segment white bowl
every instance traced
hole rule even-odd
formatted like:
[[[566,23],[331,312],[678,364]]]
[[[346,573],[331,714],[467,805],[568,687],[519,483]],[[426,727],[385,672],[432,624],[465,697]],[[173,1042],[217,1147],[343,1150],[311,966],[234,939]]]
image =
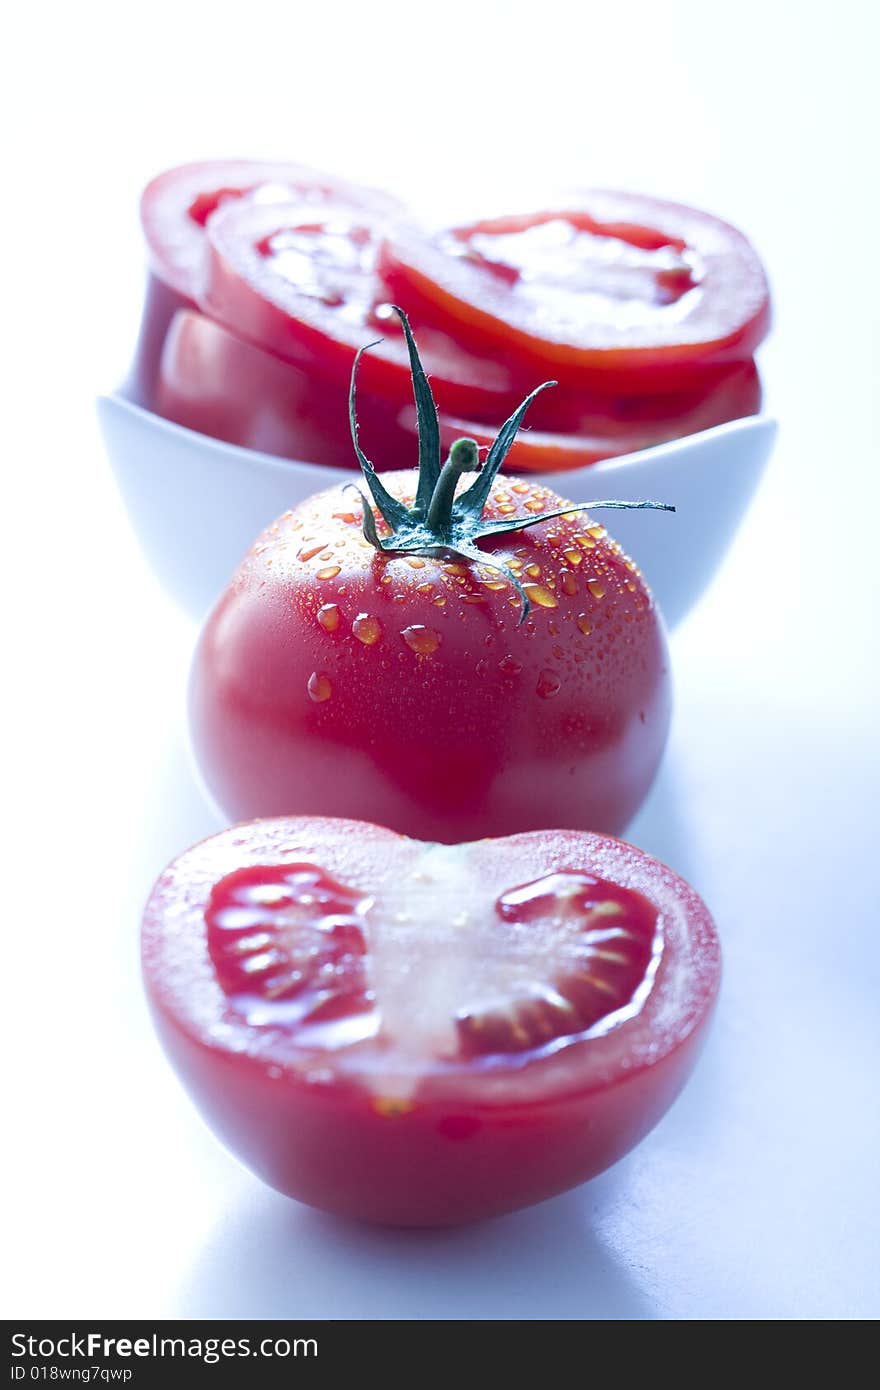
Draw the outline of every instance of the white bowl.
[[[307,496],[340,481],[355,481],[356,472],[280,458],[221,442],[168,422],[117,394],[98,400],[99,420],[116,479],[145,554],[162,584],[195,620],[203,619],[257,534],[277,516]],[[670,626],[678,623],[705,590],[724,555],[751,498],[772,449],[777,427],[771,417],[757,416],[734,421],[689,437],[591,466],[540,477],[564,497],[580,503],[602,498],[651,499],[675,504],[676,514],[620,511],[596,514],[642,569]]]

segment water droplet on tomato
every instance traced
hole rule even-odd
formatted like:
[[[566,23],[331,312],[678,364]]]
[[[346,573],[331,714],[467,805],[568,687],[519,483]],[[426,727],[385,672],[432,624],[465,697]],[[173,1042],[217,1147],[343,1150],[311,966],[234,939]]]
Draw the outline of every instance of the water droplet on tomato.
[[[582,613],[576,618],[577,626],[584,635],[588,635],[592,630],[592,622],[587,614]]]
[[[317,543],[307,543],[298,553],[297,559],[307,561],[313,558],[326,548],[326,542],[322,540]]]
[[[359,613],[352,623],[352,634],[362,643],[368,646],[375,645],[380,640],[382,631],[380,621],[374,616],[364,613]]]
[[[514,676],[519,674],[523,668],[522,663],[510,654],[507,654],[498,664],[499,671],[506,676]]]
[[[560,580],[563,591],[566,595],[571,596],[575,595],[578,591],[578,587],[576,577],[568,570],[562,570],[560,574]]]
[[[317,620],[324,630],[328,632],[332,632],[338,629],[340,621],[340,611],[337,604],[329,603],[322,606],[317,613]]]
[[[546,586],[535,583],[530,583],[523,586],[526,594],[532,603],[543,608],[554,608],[558,606],[557,598]]]
[[[574,548],[568,548],[563,553],[565,558],[569,564],[576,567],[582,563],[583,556],[579,550]]]
[[[548,699],[553,697],[558,693],[561,688],[562,682],[559,676],[555,672],[548,670],[542,670],[539,675],[536,687],[536,692],[541,698]]]
[[[307,691],[310,699],[316,703],[322,703],[330,699],[333,693],[331,681],[324,673],[313,672],[309,678],[307,685]]]
[[[323,581],[331,579],[340,573],[340,565],[330,565],[321,569],[317,574],[317,579]]]
[[[441,642],[441,635],[435,630],[420,624],[416,624],[403,629],[400,635],[413,652],[421,656],[431,655],[437,650]]]
[[[595,599],[600,600],[604,597],[605,593],[604,585],[598,580],[592,579],[587,582],[588,589]]]
[[[541,566],[535,562],[526,567],[525,572],[530,578],[537,579],[541,577]]]

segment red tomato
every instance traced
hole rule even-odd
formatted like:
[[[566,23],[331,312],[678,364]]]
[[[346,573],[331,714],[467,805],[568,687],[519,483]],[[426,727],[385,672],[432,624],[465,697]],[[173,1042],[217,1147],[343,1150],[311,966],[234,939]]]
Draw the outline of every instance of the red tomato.
[[[505,834],[556,824],[618,833],[637,810],[650,786],[665,744],[670,712],[668,658],[661,620],[639,571],[600,525],[574,511],[520,533],[482,539],[476,562],[449,554],[379,554],[363,539],[359,498],[338,487],[316,495],[283,516],[259,538],[205,624],[196,652],[190,687],[191,730],[196,757],[209,789],[231,819],[299,813],[368,818],[421,838],[445,841]],[[536,482],[500,480],[491,489],[483,515],[487,523],[517,523],[566,504]],[[382,476],[392,495],[412,502],[418,488],[415,473]],[[511,579],[523,586],[532,608],[521,625],[521,599]]]
[[[311,497],[261,535],[207,621],[196,650],[189,692],[193,746],[207,784],[223,808],[235,819],[300,812],[370,819],[422,838],[445,842],[567,823],[573,827],[616,831],[626,824],[651,786],[670,722],[668,665],[662,623],[636,566],[583,510],[533,482],[498,482],[498,473],[532,398],[527,398],[502,428],[481,469],[474,440],[456,441],[443,468],[436,406],[406,317],[401,313],[419,422],[419,471],[378,476],[358,442],[352,375],[350,409],[353,441],[374,506],[352,483]],[[480,471],[475,482],[457,492],[462,473]],[[658,506],[609,502],[602,506]]]
[[[588,375],[625,392],[676,389],[689,375],[715,363],[748,360],[769,327],[769,292],[763,267],[748,241],[735,229],[708,214],[676,204],[637,195],[600,191],[583,194],[560,210],[506,216],[451,229],[432,238],[398,226],[380,256],[380,271],[395,298],[427,322],[441,322],[468,343],[583,386]]]
[[[265,206],[241,200],[217,211],[208,228],[210,254],[206,286],[201,301],[204,311],[240,335],[317,376],[347,387],[356,353],[371,336],[381,338],[363,369],[363,382],[368,393],[402,404],[411,394],[407,345],[384,286],[376,275],[377,252],[385,229],[383,219],[338,203],[317,208],[298,202]],[[421,349],[438,398],[444,408],[491,421],[503,419],[522,397],[521,385],[502,362],[488,362],[465,351],[443,329],[420,329]]]
[[[341,820],[294,818],[235,826],[183,854],[160,876],[146,908],[143,930],[144,977],[154,1018],[166,1051],[207,1122],[235,1154],[264,1180],[291,1197],[346,1216],[399,1225],[444,1225],[495,1215],[540,1201],[590,1178],[626,1153],[663,1115],[691,1071],[716,994],[720,967],[718,940],[707,908],[683,880],[636,848],[594,835],[559,830],[449,847],[412,841],[371,825]]]
[[[201,314],[179,310],[167,331],[151,406],[160,416],[217,439],[285,457],[340,467],[357,467],[346,411],[347,387],[323,379],[317,388],[312,375],[264,351]],[[507,458],[511,470],[562,471],[676,438],[752,413],[760,409],[761,384],[753,362],[718,370],[711,390],[641,398],[588,396],[584,393],[548,391],[534,403],[533,414],[541,419],[540,404],[562,397],[556,412],[567,433],[547,432],[531,428],[516,439]],[[359,409],[363,441],[385,469],[404,468],[416,458],[415,411],[371,396]],[[489,445],[496,431],[485,425],[444,415],[440,419],[441,441],[446,447],[463,434]]]
[[[660,396],[637,397],[591,397],[574,392],[562,393],[559,428],[567,428],[569,433],[530,428],[522,432],[512,444],[507,465],[511,471],[534,472],[557,472],[584,466],[680,438],[759,412],[762,396],[760,379],[753,361],[720,370],[712,387]],[[481,446],[490,446],[494,435],[485,425],[441,414],[440,421],[441,442],[447,449],[455,439],[464,436],[473,438]],[[402,416],[404,422],[414,423],[411,409]],[[547,392],[545,400],[552,403],[557,393]]]
[[[389,196],[295,163],[245,160],[210,160],[183,165],[164,171],[148,184],[141,199],[141,219],[155,275],[188,302],[195,302],[201,290],[206,258],[206,225],[210,216],[221,206],[248,195],[262,202],[283,201],[295,194],[301,202],[316,208],[330,200],[388,215],[399,213],[401,204]]]
[[[357,468],[347,416],[348,387],[332,381],[315,382],[314,376],[252,344],[199,313],[180,310],[169,327],[161,357],[153,403],[154,411],[175,423],[226,442],[289,458],[332,466]],[[418,457],[413,420],[400,421],[401,408],[371,396],[360,409],[364,440],[385,466],[406,466]]]

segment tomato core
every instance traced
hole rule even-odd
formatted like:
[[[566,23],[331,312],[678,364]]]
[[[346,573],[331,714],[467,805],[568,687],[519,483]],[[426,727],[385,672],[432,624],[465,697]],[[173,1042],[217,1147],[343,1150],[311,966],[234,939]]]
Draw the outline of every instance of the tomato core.
[[[205,911],[208,955],[233,1012],[252,1026],[277,1028],[294,1033],[299,1045],[336,1049],[376,1038],[388,1049],[407,1047],[407,1037],[392,1036],[383,1013],[380,961],[403,944],[412,968],[407,1011],[414,1017],[437,1006],[438,989],[446,991],[442,1005],[455,1031],[441,1030],[446,1040],[436,1060],[500,1059],[509,1054],[543,1053],[607,1030],[637,1012],[648,991],[662,946],[656,910],[641,894],[582,872],[565,869],[502,892],[482,925],[470,972],[444,975],[443,957],[460,949],[457,938],[469,914],[443,912],[423,924],[423,941],[413,938],[409,915],[391,911],[388,904],[338,881],[318,864],[296,863],[281,865],[257,865],[233,871],[213,885]],[[405,1016],[395,1005],[398,1032]],[[431,879],[431,854],[423,862]]]
[[[679,300],[698,285],[702,276],[699,258],[683,241],[633,225],[599,223],[585,215],[552,215],[524,227],[498,231],[463,228],[448,232],[439,243],[446,253],[466,260],[504,281],[536,323],[553,319],[561,324],[573,318],[572,295],[578,295],[577,318],[588,315],[595,321],[609,320],[621,327],[641,323],[648,307],[652,318],[659,306],[669,306],[672,315]]]

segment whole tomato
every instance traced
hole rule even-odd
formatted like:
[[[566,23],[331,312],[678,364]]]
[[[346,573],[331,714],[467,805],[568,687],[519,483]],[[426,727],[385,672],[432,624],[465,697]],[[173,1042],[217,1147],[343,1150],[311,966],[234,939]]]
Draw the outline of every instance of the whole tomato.
[[[442,470],[436,410],[407,325],[420,429],[419,470],[378,477],[357,442],[353,380],[351,414],[355,443],[373,506],[352,485],[322,491],[279,519],[257,541],[208,619],[196,650],[189,691],[194,751],[208,787],[225,812],[237,819],[298,813],[367,819],[421,839],[451,842],[556,826],[619,832],[648,792],[665,744],[670,712],[668,660],[661,618],[636,566],[598,523],[535,481],[496,478],[530,400],[506,422],[473,484],[458,490],[462,473],[478,469],[478,446],[471,440],[456,441]]]

